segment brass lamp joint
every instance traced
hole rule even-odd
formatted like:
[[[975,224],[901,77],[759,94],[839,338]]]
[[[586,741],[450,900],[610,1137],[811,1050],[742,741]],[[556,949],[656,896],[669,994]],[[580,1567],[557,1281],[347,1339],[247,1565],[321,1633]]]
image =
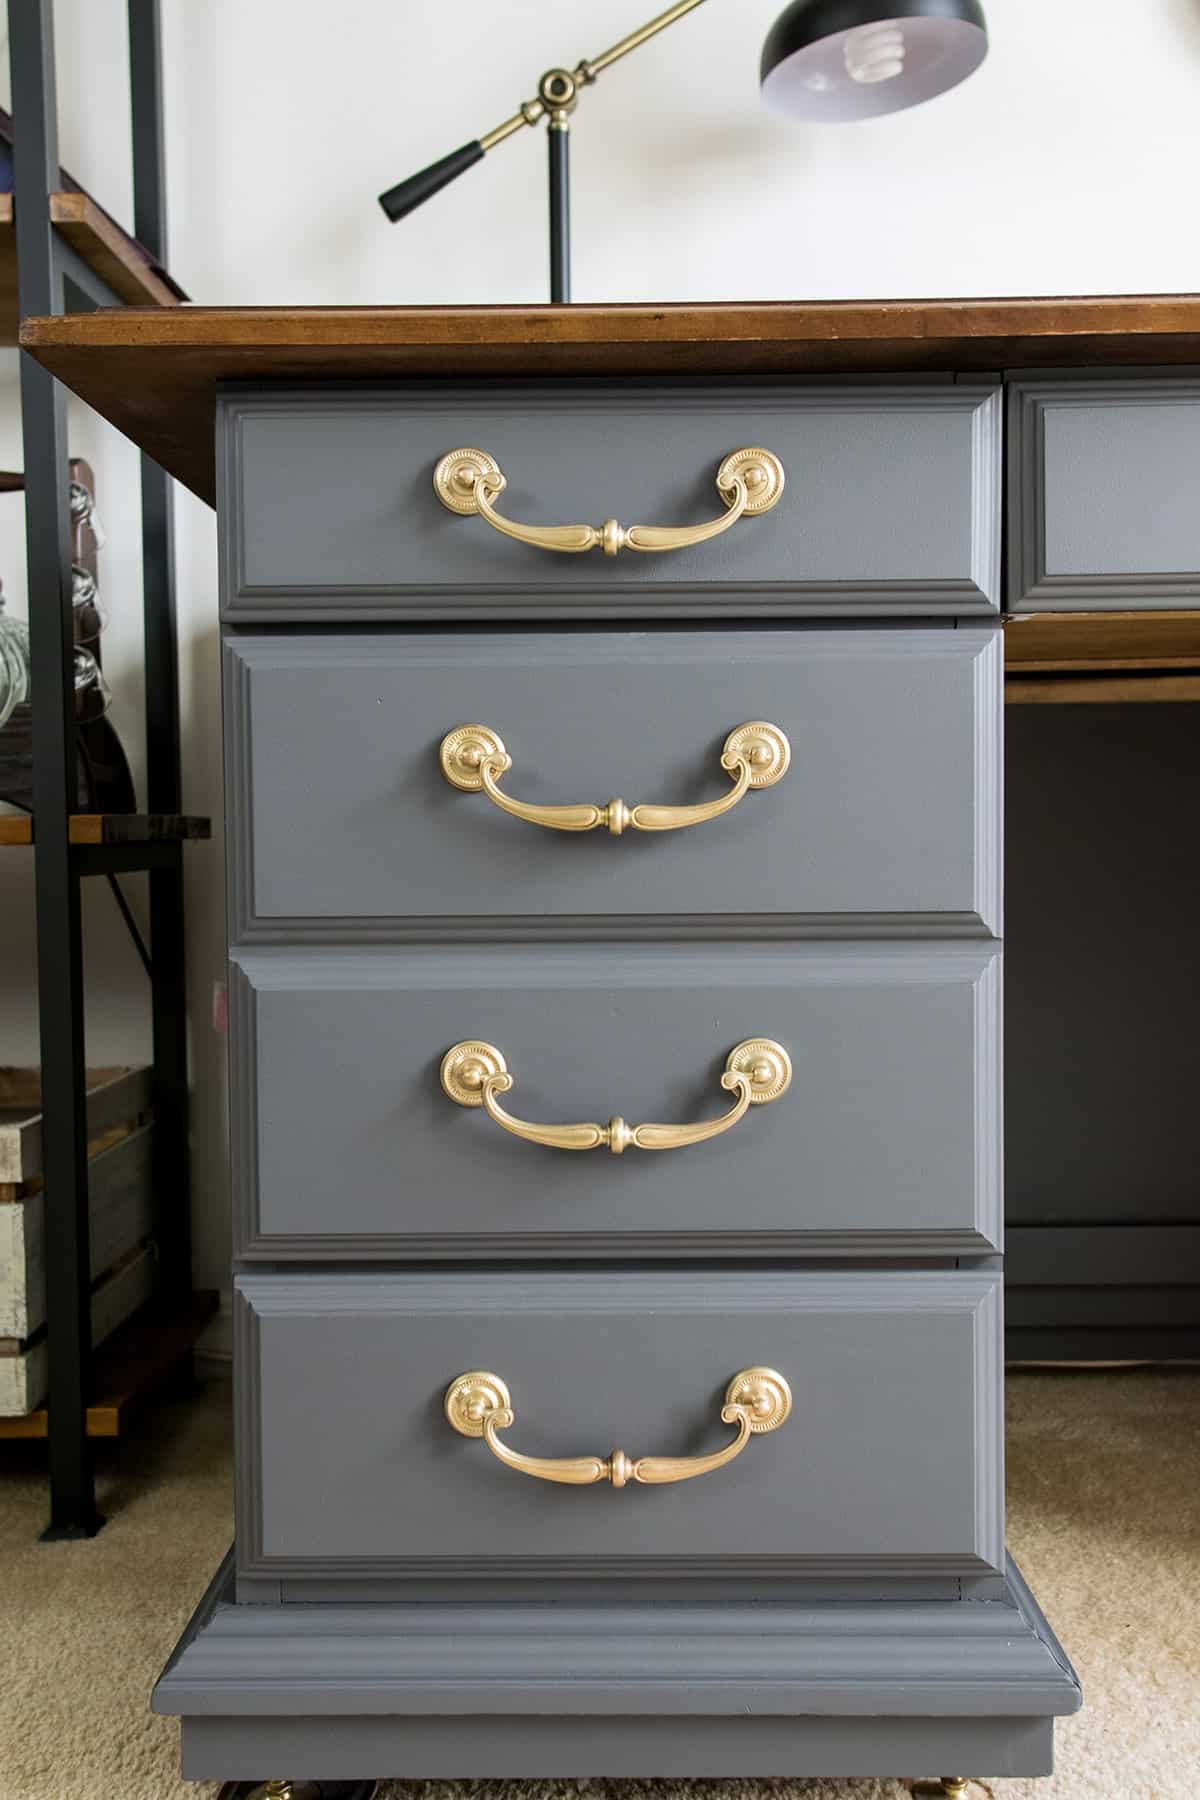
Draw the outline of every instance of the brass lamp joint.
[[[564,68],[556,67],[545,72],[539,82],[538,97],[541,104],[551,115],[552,124],[560,114],[565,122],[566,115],[574,110],[577,101],[578,87],[576,76]]]

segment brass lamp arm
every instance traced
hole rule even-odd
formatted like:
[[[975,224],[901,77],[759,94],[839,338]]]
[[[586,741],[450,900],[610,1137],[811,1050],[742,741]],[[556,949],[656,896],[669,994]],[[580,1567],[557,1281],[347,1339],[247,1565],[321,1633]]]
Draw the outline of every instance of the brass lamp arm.
[[[551,69],[541,78],[537,98],[524,102],[518,112],[481,138],[479,142],[484,153],[527,125],[534,125],[548,112],[573,109],[580,88],[592,84],[600,73],[700,5],[704,0],[678,0],[674,5],[616,43],[597,57],[581,59],[573,71]]]
[[[380,195],[380,204],[390,220],[397,222],[480,160],[486,153],[526,126],[533,126],[548,115],[551,124],[564,129],[582,87],[594,82],[597,75],[702,4],[704,0],[677,0],[675,4],[597,56],[581,60],[573,71],[562,68],[549,69],[540,79],[537,96],[522,103],[518,110],[496,127]]]

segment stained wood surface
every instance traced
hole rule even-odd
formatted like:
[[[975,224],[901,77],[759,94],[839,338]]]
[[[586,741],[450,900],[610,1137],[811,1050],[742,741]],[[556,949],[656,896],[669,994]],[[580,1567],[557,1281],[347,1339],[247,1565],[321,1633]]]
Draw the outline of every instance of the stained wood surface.
[[[415,377],[514,378],[565,375],[843,375],[1200,363],[1200,295],[1128,297],[617,306],[112,309],[23,322],[20,342],[61,380],[201,497],[214,502],[214,400],[220,381],[389,380]]]
[[[69,824],[69,842],[76,845],[113,845],[208,839],[211,835],[211,820],[200,816],[137,814],[73,814]],[[34,821],[28,814],[0,816],[0,846],[30,846],[34,840]]]

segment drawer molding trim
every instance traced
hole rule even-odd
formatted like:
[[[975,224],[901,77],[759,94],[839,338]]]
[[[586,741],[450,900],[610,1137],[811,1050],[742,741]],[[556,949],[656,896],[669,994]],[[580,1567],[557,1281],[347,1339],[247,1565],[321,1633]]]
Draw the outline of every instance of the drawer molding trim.
[[[1142,404],[1149,406],[1200,405],[1200,377],[1144,377],[1116,381],[1074,380],[1011,380],[1008,391],[1008,489],[1010,497],[1008,535],[1008,607],[1014,611],[1087,612],[1200,604],[1200,571],[1050,573],[1046,565],[1046,419],[1049,408]]]
[[[975,1544],[969,1551],[850,1555],[502,1557],[477,1555],[408,1557],[292,1556],[271,1554],[264,1548],[261,1384],[262,1322],[271,1318],[424,1314],[440,1318],[527,1307],[532,1331],[549,1276],[513,1274],[242,1275],[234,1282],[234,1318],[236,1383],[235,1434],[238,1469],[237,1568],[239,1577],[342,1579],[403,1578],[472,1583],[485,1580],[664,1579],[712,1575],[758,1577],[981,1576],[1004,1570],[1001,1281],[997,1273],[962,1270],[875,1273],[623,1273],[620,1277],[571,1273],[553,1276],[555,1300],[575,1316],[725,1312],[733,1296],[756,1309],[800,1308],[807,1314],[913,1313],[971,1315],[973,1345]]]
[[[999,934],[989,928],[1000,923],[990,909],[984,916],[974,911],[879,913],[709,913],[691,916],[585,914],[530,916],[456,921],[433,915],[365,916],[324,920],[277,915],[265,920],[244,916],[233,940],[239,947],[344,945],[348,946],[425,944],[446,945],[577,943],[693,943],[709,941],[779,943],[799,941],[859,942],[878,939],[980,941]],[[246,903],[253,882],[248,870],[240,884],[236,868],[230,876],[230,906]]]
[[[665,406],[710,418],[724,406],[737,442],[737,418],[746,409],[781,417],[810,411],[841,414],[966,413],[970,416],[970,538],[966,572],[957,578],[712,582],[693,567],[673,578],[665,571],[626,585],[603,566],[582,570],[578,581],[564,582],[532,557],[527,575],[507,581],[424,583],[382,578],[367,584],[263,582],[249,577],[244,497],[245,427],[248,420],[284,419],[293,433],[304,416],[352,421],[408,408],[420,410],[430,429],[428,468],[422,471],[421,496],[438,505],[428,479],[447,442],[461,441],[460,414],[476,429],[480,406],[479,388],[328,390],[272,388],[268,394],[226,387],[218,402],[218,514],[224,525],[220,551],[224,618],[238,624],[292,621],[452,620],[500,614],[507,619],[652,617],[675,613],[691,617],[822,615],[989,615],[1000,611],[1000,495],[1003,397],[1000,388],[985,382],[838,386],[706,386],[699,392],[670,387],[606,382],[586,386],[556,384],[489,387],[485,404],[561,419],[567,412],[585,432],[617,419],[622,405],[644,415]]]
[[[975,1123],[973,1215],[970,1224],[946,1228],[745,1230],[732,1221],[729,1230],[701,1231],[679,1226],[662,1230],[438,1232],[337,1230],[335,1214],[328,1232],[264,1231],[261,1215],[258,996],[338,980],[334,952],[274,950],[232,955],[226,972],[229,1011],[230,1163],[235,1253],[244,1263],[272,1263],[291,1258],[335,1263],[392,1258],[418,1261],[465,1257],[493,1261],[535,1260],[572,1257],[590,1260],[629,1255],[676,1259],[719,1257],[751,1262],[771,1256],[912,1259],[995,1253],[1003,1244],[1001,1066],[1002,952],[989,955],[942,945],[931,951],[866,951],[850,945],[820,957],[825,981],[853,980],[879,965],[892,981],[948,983],[971,977]],[[698,984],[712,979],[712,966],[699,950],[687,954]],[[372,967],[376,953],[357,952],[363,970]],[[757,959],[767,953],[756,945],[742,953]]]
[[[754,906],[738,911],[585,914],[581,911],[437,915],[396,895],[396,913],[308,916],[261,912],[255,885],[255,730],[255,681],[291,671],[370,670],[378,660],[407,668],[444,670],[452,653],[457,666],[561,667],[566,638],[560,633],[478,636],[451,646],[446,636],[406,632],[377,636],[226,636],[223,647],[227,811],[229,932],[232,943],[510,942],[671,940],[894,937],[984,937],[1000,934],[1002,905],[1000,809],[1004,635],[994,626],[953,629],[935,625],[906,630],[886,627],[779,632],[779,640],[805,667],[844,666],[854,657],[868,657],[899,670],[924,664],[973,687],[973,737],[956,740],[956,754],[972,757],[970,815],[958,829],[973,832],[971,883],[948,898],[974,901],[972,910],[912,911],[777,912]],[[720,666],[721,633],[702,631],[674,634],[669,640],[695,678]],[[593,634],[587,656],[603,667],[620,667],[612,661],[617,634]],[[746,804],[770,809],[775,795],[750,797]],[[438,779],[438,791],[451,802],[463,799]],[[753,645],[758,634],[740,633],[737,644]],[[728,846],[715,841],[710,854],[722,858]],[[758,822],[769,832],[773,818],[766,812]],[[620,863],[622,846],[615,846],[614,866]]]

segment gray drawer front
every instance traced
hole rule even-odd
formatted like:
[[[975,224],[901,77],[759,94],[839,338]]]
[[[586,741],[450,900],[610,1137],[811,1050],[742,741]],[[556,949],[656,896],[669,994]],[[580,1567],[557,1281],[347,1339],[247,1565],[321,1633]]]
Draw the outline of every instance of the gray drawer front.
[[[999,1244],[999,951],[983,946],[735,946],[637,946],[241,952],[231,971],[235,1202],[241,1255],[262,1257],[666,1255],[987,1251]],[[523,1119],[682,1122],[717,1117],[733,1104],[718,1082],[730,1049],[757,1036],[785,1045],[795,1070],[789,1090],[710,1141],[664,1152],[568,1152],[524,1141],[443,1093],[438,1074],[442,1054],[458,1041],[482,1039],[501,1048],[515,1082],[504,1106]]]
[[[1183,608],[1200,606],[1200,379],[1145,377],[1121,380],[1015,381],[1010,394],[1010,607],[1030,611]]]
[[[576,1574],[801,1572],[970,1573],[1002,1566],[999,1322],[999,1276],[958,1271],[910,1274],[874,1274],[338,1275],[240,1277],[236,1295],[240,1484],[237,1541],[242,1574]],[[571,1487],[541,1482],[502,1465],[481,1441],[458,1436],[442,1415],[444,1389],[465,1370],[490,1370],[508,1383],[517,1419],[505,1441],[530,1456],[702,1455],[731,1440],[718,1414],[727,1382],[754,1364],[779,1369],[793,1389],[792,1416],[725,1467],[677,1486]]]
[[[974,628],[425,634],[231,638],[225,649],[234,936],[478,934],[543,931],[556,916],[593,935],[697,918],[724,931],[811,928],[846,914],[945,932],[999,930],[999,765],[1001,658],[998,628]],[[443,734],[466,721],[493,727],[514,759],[504,788],[529,803],[703,802],[729,791],[718,761],[727,732],[756,718],[774,721],[790,738],[792,765],[775,786],[747,794],[728,815],[670,833],[560,833],[505,815],[484,796],[451,787],[437,762]]]
[[[605,382],[318,392],[229,393],[220,409],[225,615],[236,620],[506,617],[511,618],[824,613],[983,614],[999,610],[1000,400],[994,385],[941,383],[891,387],[655,387]],[[526,523],[691,525],[720,516],[715,470],[730,450],[762,444],[784,462],[787,486],[774,509],[700,545],[666,554],[557,554],[508,540],[479,518],[453,515],[433,493],[432,472],[444,452],[471,445],[493,454],[508,478],[499,509]]]

